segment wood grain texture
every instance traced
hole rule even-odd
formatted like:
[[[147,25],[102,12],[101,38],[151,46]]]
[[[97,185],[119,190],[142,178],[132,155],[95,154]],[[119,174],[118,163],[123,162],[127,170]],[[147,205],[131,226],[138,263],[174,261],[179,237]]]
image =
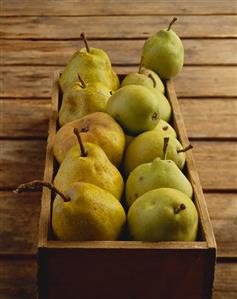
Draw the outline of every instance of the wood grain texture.
[[[199,173],[202,185],[205,190],[215,189],[220,190],[230,189],[235,190],[237,189],[237,174],[235,170],[237,169],[237,144],[234,142],[215,142],[193,141],[194,148],[193,150]],[[43,140],[2,140],[1,143],[2,147],[2,151],[0,159],[1,170],[0,175],[0,188],[13,188],[17,185],[23,182],[35,179],[41,179],[43,172],[45,156],[45,148],[46,142]]]
[[[36,280],[37,264],[36,259],[7,259],[0,259],[0,299],[37,299],[37,287]],[[213,299],[235,299],[237,295],[237,291],[236,287],[237,283],[237,263],[218,263],[216,267],[215,284],[213,295]]]
[[[40,210],[41,196],[41,192],[30,192],[19,194],[15,194],[12,192],[0,192],[0,254],[23,254],[32,255],[37,253],[38,229],[39,216]]]
[[[237,99],[190,99],[188,98],[179,100],[184,118],[186,127],[190,138],[210,138],[221,139],[226,138],[237,139],[237,124],[236,120],[237,116]],[[0,118],[0,137],[9,138],[46,138],[48,133],[48,121],[50,113],[50,99],[14,99],[8,100],[3,98],[0,102],[1,117]]]
[[[0,189],[12,189],[21,183],[36,179],[42,179],[43,175],[44,166],[45,152],[46,141],[20,140],[1,140],[0,175]]]
[[[4,258],[0,257],[0,299],[37,299],[37,283],[36,285],[37,277],[37,263],[36,258],[23,258],[19,259],[15,258]]]
[[[45,41],[39,40],[32,41],[18,40],[1,40],[2,56],[0,63],[4,65],[65,65],[73,53],[84,46],[81,40],[80,41],[76,40],[54,41],[50,40]],[[229,39],[185,39],[183,42],[185,50],[185,65],[230,65],[237,64],[237,56],[232,54],[236,51],[237,45],[237,40]],[[91,46],[104,49],[110,57],[113,64],[123,64],[130,65],[139,64],[139,61],[144,40],[94,40],[90,42]]]
[[[204,1],[200,0],[191,2],[187,0],[171,0],[167,2],[163,0],[158,2],[152,1],[151,3],[147,2],[146,3],[137,1],[135,3],[132,1],[126,1],[126,5],[123,1],[110,2],[112,1],[87,2],[81,1],[60,1],[60,5],[57,1],[46,1],[48,0],[36,1],[33,6],[31,0],[22,0],[20,6],[18,0],[2,0],[2,6],[1,15],[5,16],[34,15],[72,15],[70,16],[86,15],[143,15],[147,14],[152,15],[161,15],[166,14],[177,15],[181,14],[182,15],[202,14],[206,15],[219,14],[232,14],[236,13],[236,7],[234,1],[228,0],[224,2],[220,0],[215,1],[215,4],[210,1]]]
[[[188,132],[189,137],[194,138],[237,138],[237,99],[204,99],[206,98],[198,99],[188,99],[181,99],[179,100],[186,128]]]
[[[217,257],[237,257],[237,233],[236,235],[237,227],[237,193],[231,193],[229,194],[225,193],[221,194],[219,193],[207,194],[206,192],[205,196],[207,203],[209,213],[213,227],[218,246],[217,247]]]
[[[35,138],[36,137],[46,137],[48,133],[48,126],[50,111],[50,100],[35,100],[31,99],[27,100],[19,99],[7,101],[8,100],[4,99],[0,101],[0,109],[1,113],[0,122],[0,137],[10,138],[19,137]]]
[[[178,97],[237,97],[237,84],[236,86],[237,74],[235,66],[205,66],[201,67],[195,66],[185,66],[182,71],[175,79],[175,87]],[[51,95],[51,81],[52,75],[55,70],[62,69],[60,66],[0,66],[0,97],[5,98],[9,97],[22,98],[49,98]],[[131,66],[115,66],[114,68],[117,73],[126,73],[137,70],[137,67]]]
[[[36,16],[34,17],[9,17],[0,19],[0,37],[6,39],[61,39],[79,39],[81,31],[85,31],[89,39],[101,38],[106,39],[117,38],[121,39],[136,38],[145,38],[149,36],[153,33],[163,28],[167,28],[172,18],[171,16],[164,16],[160,17],[152,16],[91,16],[88,22],[88,17],[80,17]],[[181,38],[214,38],[218,37],[220,38],[237,37],[237,18],[231,15],[225,16],[181,16],[174,29]]]

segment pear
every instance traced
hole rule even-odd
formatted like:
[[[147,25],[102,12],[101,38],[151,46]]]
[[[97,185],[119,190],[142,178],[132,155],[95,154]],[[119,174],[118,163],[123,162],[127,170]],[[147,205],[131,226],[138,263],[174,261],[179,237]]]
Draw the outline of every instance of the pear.
[[[100,112],[96,112],[83,117],[83,118],[73,121],[66,124],[59,129],[56,134],[54,141],[53,151],[56,159],[61,164],[65,157],[67,152],[73,146],[78,144],[77,138],[74,132],[74,128],[77,128],[80,132],[80,134],[82,141],[94,143],[100,146],[104,151],[111,162],[116,166],[120,165],[125,147],[125,134],[120,126],[111,116],[106,113]]]
[[[122,126],[125,130],[128,135],[134,135],[140,133],[144,131],[153,129],[157,125],[159,118],[159,106],[155,96],[153,92],[148,88],[143,86],[137,85],[126,85],[118,90],[110,97],[108,101],[107,108],[108,113],[116,119]]]
[[[124,209],[117,199],[109,192],[89,183],[81,182],[74,183],[69,186],[68,190],[63,193],[52,184],[48,182],[40,181],[34,181],[21,185],[15,190],[16,194],[29,189],[34,189],[40,186],[44,186],[54,191],[57,195],[53,203],[52,216],[52,227],[56,239],[64,241],[77,241],[100,240],[117,240],[119,237],[126,220]]]
[[[85,44],[85,48],[75,52],[67,64],[59,80],[59,83],[62,90],[64,92],[66,88],[74,82],[78,80],[78,72],[83,79],[84,79],[85,83],[98,82],[102,82],[110,90],[115,90],[119,88],[119,80],[112,68],[110,60],[107,54],[101,49],[89,47],[84,33],[82,33],[81,36]]]
[[[191,199],[185,194],[179,190],[168,188],[162,188],[156,189],[147,192],[140,197],[133,203],[128,212],[128,227],[133,240],[148,241],[154,242],[161,241],[195,241],[197,237],[198,227],[198,214],[195,206]]]
[[[165,92],[165,88],[163,83],[157,74],[151,70],[143,68],[143,58],[141,55],[141,58],[138,72],[133,72],[128,74],[123,80],[121,84],[121,87],[128,85],[141,85],[150,88],[155,88],[159,90],[159,91],[163,93]]]
[[[158,103],[158,107],[160,115],[159,114],[160,119],[167,121],[169,121],[171,116],[171,108],[169,102],[163,93],[164,93],[165,89],[163,84],[158,75],[154,72],[148,69],[143,69],[142,66],[142,57],[141,60],[138,73],[133,72],[133,73],[128,74],[124,79],[121,84],[122,87],[128,85],[139,85],[144,86],[148,88],[153,92],[154,92],[155,96],[157,99]]]
[[[59,122],[61,126],[65,125],[65,124],[74,120],[82,118],[84,116],[94,112],[105,112],[108,99],[111,95],[109,89],[105,85],[100,82],[90,83],[85,84],[85,83],[79,75],[80,82],[75,82],[70,86],[66,89],[63,95],[62,105],[59,112]]]
[[[166,160],[166,152],[169,140],[168,136],[167,138],[164,138],[163,155],[163,159],[159,158],[154,159],[152,163],[145,163],[138,166],[131,172],[127,180],[126,185],[126,201],[128,206],[131,206],[136,199],[146,192],[154,189],[163,188],[171,188],[179,190],[186,194],[188,197],[192,198],[193,192],[192,186],[187,178],[172,160]]]
[[[143,62],[145,67],[154,71],[163,79],[168,79],[177,75],[181,70],[183,66],[184,58],[184,48],[182,42],[178,36],[171,28],[172,24],[178,19],[174,18],[167,29],[164,29],[156,33],[147,39],[144,44],[143,49]]]
[[[110,192],[120,201],[122,194],[124,185],[122,176],[116,167],[111,163],[102,149],[97,145],[92,143],[86,142],[82,143],[79,130],[75,129],[74,131],[77,136],[79,144],[72,147],[67,153],[65,158],[61,164],[55,177],[54,182],[55,187],[59,189],[63,192],[67,190],[72,183],[81,181],[90,183]]]
[[[168,123],[165,121],[161,119],[160,119],[157,125],[153,130],[156,130],[165,137],[172,137],[177,138],[177,136],[176,132],[172,126]]]
[[[158,90],[154,88],[152,90],[153,94],[154,93],[158,103],[159,113],[160,113],[159,115],[160,119],[165,121],[168,122],[170,121],[171,115],[171,108],[170,104],[168,100],[164,95],[163,93],[162,93]]]
[[[141,134],[134,138],[128,147],[125,153],[124,164],[124,168],[126,173],[128,174],[139,165],[145,163],[151,162],[157,157],[162,158],[163,154],[164,135],[162,135],[156,130],[152,130]],[[169,143],[167,149],[167,159],[175,162],[180,169],[183,169],[185,163],[186,157],[185,152],[193,146],[190,145],[185,148],[183,148],[179,141],[175,137],[170,137]]]

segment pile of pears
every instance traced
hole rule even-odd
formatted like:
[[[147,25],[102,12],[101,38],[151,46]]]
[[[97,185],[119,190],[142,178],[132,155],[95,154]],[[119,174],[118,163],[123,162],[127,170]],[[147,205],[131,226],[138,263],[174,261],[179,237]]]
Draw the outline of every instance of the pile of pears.
[[[182,69],[184,54],[182,42],[171,28],[176,19],[174,19],[169,26],[150,37],[144,44],[139,71],[127,74],[121,81],[112,68],[110,59],[104,50],[90,47],[84,33],[80,34],[86,46],[73,54],[58,80],[62,94],[62,101],[58,116],[59,129],[56,134],[53,148],[54,156],[58,163],[58,170],[55,174],[53,184],[49,182],[35,181],[19,186],[17,192],[40,186],[46,186],[56,193],[52,207],[52,230],[56,239],[70,241],[101,240],[119,240],[125,238],[140,241],[193,241],[197,239],[198,225],[198,213],[192,200],[193,187],[183,172],[186,160],[186,152],[191,146],[182,147],[175,130],[172,126],[172,110],[169,102],[165,95],[165,86],[162,80],[172,78]]]

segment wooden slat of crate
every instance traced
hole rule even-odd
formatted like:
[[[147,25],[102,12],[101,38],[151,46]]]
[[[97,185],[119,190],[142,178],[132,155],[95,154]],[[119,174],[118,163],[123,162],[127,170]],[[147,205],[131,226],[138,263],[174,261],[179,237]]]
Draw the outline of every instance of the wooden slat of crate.
[[[144,2],[140,2],[126,1],[126,5],[123,1],[110,2],[106,1],[95,2],[73,1],[60,1],[60,5],[57,1],[49,1],[45,0],[34,2],[34,6],[30,0],[22,0],[20,6],[18,0],[3,0],[2,6],[1,15],[5,16],[34,15],[68,15],[72,16],[85,15],[144,15],[168,15],[166,14],[175,15],[197,15],[232,14],[236,13],[236,6],[234,1],[228,1],[216,0],[214,6],[210,1],[206,1],[198,0],[200,1],[176,0],[164,1],[164,0],[157,2],[153,1],[144,5]]]
[[[82,31],[87,32],[88,37],[94,39],[101,38],[106,39],[117,38],[121,39],[136,38],[140,39],[148,37],[153,33],[167,27],[173,16],[161,16],[163,17],[152,16],[91,16],[89,20],[87,16],[83,17],[51,16],[49,17],[37,16],[35,17],[9,17],[0,19],[0,37],[7,39],[69,39],[79,39]],[[226,16],[220,15],[216,16],[182,16],[175,26],[175,30],[181,38],[223,38],[236,37],[237,33],[235,29],[237,24],[237,20],[235,16],[231,15]]]
[[[237,124],[236,120],[237,116],[237,99],[207,99],[209,98],[196,99],[188,98],[179,100],[187,129],[189,138],[208,139],[221,139],[225,138],[232,139],[237,139]],[[0,137],[9,138],[46,138],[48,131],[48,120],[50,113],[50,99],[12,99],[8,101],[5,97],[5,99],[0,100],[1,119],[0,117]]]
[[[178,97],[237,97],[236,72],[236,67],[232,66],[205,66],[201,67],[195,66],[185,66],[180,75],[175,78],[176,90]],[[49,98],[51,95],[51,85],[50,81],[51,75],[54,71],[60,68],[56,66],[0,66],[0,88],[1,92],[0,97],[7,98],[7,97],[24,98]],[[115,66],[114,68],[117,73],[127,73],[138,69],[137,67],[127,66]]]
[[[0,298],[5,299],[37,299],[37,263],[36,259],[29,259],[23,258],[19,259],[15,259],[11,258],[0,258]],[[213,299],[236,299],[237,295],[237,264],[232,262],[233,263],[218,263],[216,266],[215,284],[213,294]]]
[[[41,40],[37,40],[33,41],[29,40],[2,40],[1,42],[2,56],[0,62],[0,64],[5,65],[60,65],[64,67],[72,54],[79,49],[84,46],[81,40],[54,41],[50,40],[45,41]],[[185,65],[230,65],[237,64],[237,56],[232,54],[236,51],[237,44],[237,40],[229,39],[184,39],[183,42],[185,50]],[[89,43],[94,47],[104,49],[110,57],[113,64],[123,64],[130,65],[139,64],[139,60],[144,42],[144,40],[94,40]]]

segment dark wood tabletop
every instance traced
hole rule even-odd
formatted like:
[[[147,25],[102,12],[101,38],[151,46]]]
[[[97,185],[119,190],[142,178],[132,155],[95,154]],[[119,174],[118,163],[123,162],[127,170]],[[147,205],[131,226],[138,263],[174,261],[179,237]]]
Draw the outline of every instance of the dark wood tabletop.
[[[195,1],[181,0],[137,2],[133,1],[53,1],[1,0],[0,33],[1,44],[0,75],[0,142],[1,146],[0,171],[0,299],[37,299],[37,237],[41,192],[32,192],[15,196],[12,191],[18,184],[29,180],[43,178],[46,140],[48,132],[52,78],[54,70],[62,69],[74,51],[81,47],[80,32],[85,31],[92,46],[102,48],[107,51],[117,73],[123,73],[137,69],[142,46],[146,38],[154,32],[166,26],[175,15],[178,19],[175,30],[183,40],[185,51],[185,65],[182,71],[174,81],[189,137],[194,147],[193,151],[213,226],[218,248],[213,299],[237,299],[237,118],[237,1],[224,0]]]

